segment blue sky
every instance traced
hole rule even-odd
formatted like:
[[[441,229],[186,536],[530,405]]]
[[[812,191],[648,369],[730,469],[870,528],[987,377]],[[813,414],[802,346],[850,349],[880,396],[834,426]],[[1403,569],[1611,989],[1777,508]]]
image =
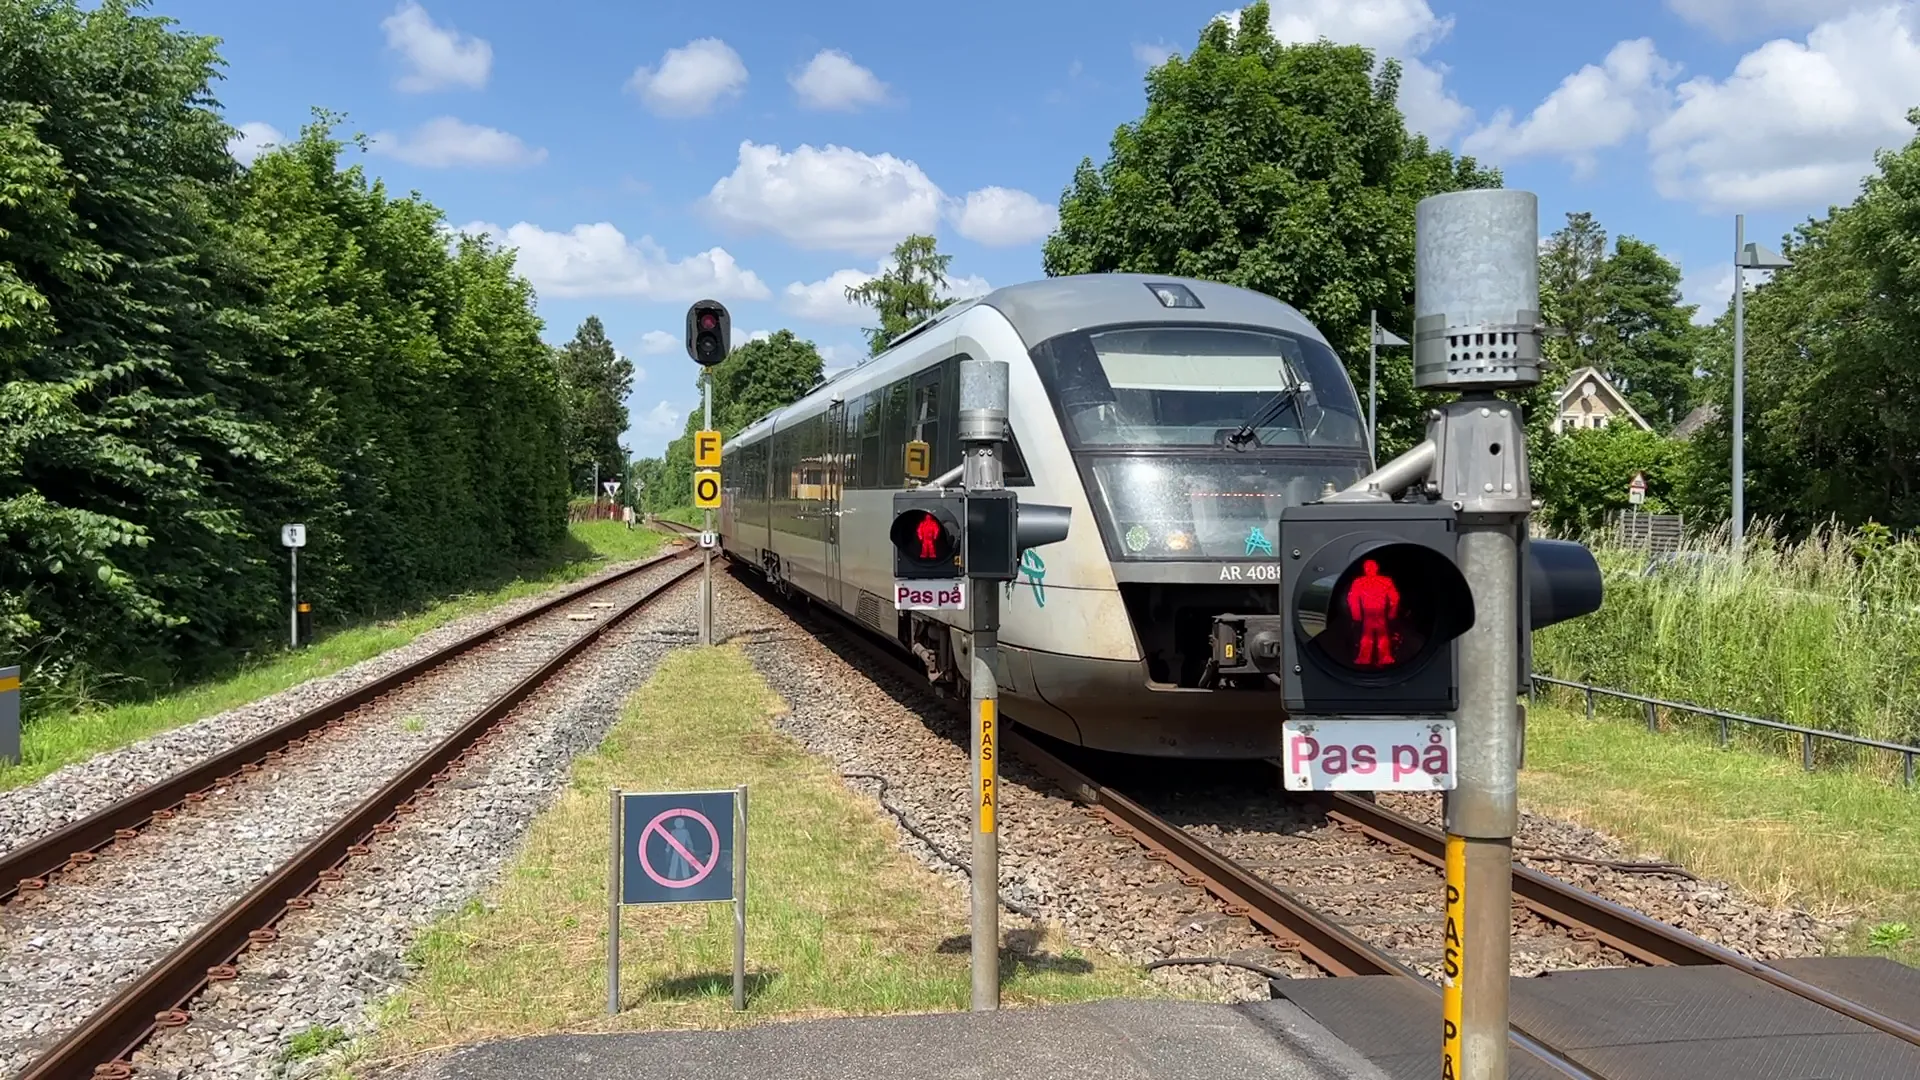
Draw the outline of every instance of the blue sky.
[[[824,4],[450,0],[336,0],[320,5],[204,0],[156,0],[153,10],[223,40],[228,76],[218,89],[244,160],[258,143],[294,134],[316,104],[348,114],[348,128],[377,136],[368,165],[397,189],[422,191],[457,226],[493,231],[521,249],[521,270],[539,287],[549,341],[564,341],[587,314],[598,314],[637,369],[629,444],[638,455],[655,455],[696,405],[695,369],[679,342],[686,303],[713,295],[734,311],[737,337],[787,327],[819,344],[833,369],[862,357],[864,315],[840,299],[908,231],[935,231],[963,294],[1041,276],[1040,249],[1060,193],[1082,156],[1104,160],[1113,129],[1142,112],[1147,65],[1192,43],[1223,0],[980,0],[964,10],[861,1]],[[1401,103],[1414,127],[1504,168],[1508,184],[1540,193],[1544,232],[1573,210],[1592,210],[1609,230],[1651,240],[1684,268],[1689,298],[1721,310],[1730,292],[1733,213],[1747,213],[1749,236],[1771,244],[1797,221],[1852,198],[1877,149],[1907,141],[1906,109],[1920,103],[1920,0],[1616,0],[1608,4],[1512,0],[1274,0],[1276,34],[1362,43],[1407,64]]]

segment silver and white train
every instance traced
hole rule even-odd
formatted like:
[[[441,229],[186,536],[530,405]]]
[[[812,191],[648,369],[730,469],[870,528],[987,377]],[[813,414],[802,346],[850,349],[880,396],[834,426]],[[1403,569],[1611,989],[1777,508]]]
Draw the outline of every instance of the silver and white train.
[[[896,612],[893,607],[892,494],[909,485],[909,445],[923,442],[932,459],[920,473],[934,478],[957,466],[957,364],[967,357],[1005,360],[1011,369],[1007,483],[1022,500],[1070,507],[1073,525],[1067,540],[1030,551],[1003,595],[999,680],[1004,714],[1068,742],[1129,754],[1221,758],[1275,756],[1285,715],[1277,688],[1266,680],[1222,681],[1209,666],[1215,615],[1279,613],[1281,508],[1318,499],[1329,484],[1343,489],[1371,470],[1371,454],[1354,387],[1327,341],[1295,308],[1258,292],[1200,280],[1123,273],[1054,278],[1008,287],[954,305],[901,337],[889,350],[750,425],[726,446],[720,531],[725,554],[883,634],[922,659],[936,683],[957,684],[970,666],[965,612]]]

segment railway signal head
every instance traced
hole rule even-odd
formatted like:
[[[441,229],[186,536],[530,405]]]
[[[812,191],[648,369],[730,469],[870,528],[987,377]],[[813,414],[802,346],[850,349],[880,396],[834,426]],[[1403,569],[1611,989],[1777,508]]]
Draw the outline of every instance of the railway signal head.
[[[724,360],[730,351],[731,333],[730,313],[719,301],[701,300],[690,306],[687,316],[686,345],[690,357],[704,367],[712,367]]]
[[[965,557],[967,538],[967,503],[964,491],[923,490],[894,493],[894,519],[888,535],[895,551],[895,577],[904,580],[952,580],[965,576]]]
[[[1282,600],[1288,624],[1280,645],[1286,709],[1296,715],[1392,715],[1452,712],[1458,704],[1457,640],[1474,622],[1473,596],[1456,562],[1455,513],[1447,505],[1333,503],[1285,508],[1279,529],[1283,547]]]

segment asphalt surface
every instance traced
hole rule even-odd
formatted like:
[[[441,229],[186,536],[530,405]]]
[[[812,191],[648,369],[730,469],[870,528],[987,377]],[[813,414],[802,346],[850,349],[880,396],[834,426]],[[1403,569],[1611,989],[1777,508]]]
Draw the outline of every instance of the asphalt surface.
[[[765,1024],[727,1031],[541,1036],[479,1044],[412,1067],[404,1074],[412,1080],[604,1080],[612,1076],[643,1076],[651,1080],[725,1080],[762,1075],[792,1080],[843,1080],[848,1077],[896,1078],[900,1080],[982,1080],[996,1077],[1119,1080],[1386,1080],[1384,1075],[1288,1002],[1276,1000],[1234,1005],[1114,1000],[1090,1004],[968,1013],[834,1019]]]

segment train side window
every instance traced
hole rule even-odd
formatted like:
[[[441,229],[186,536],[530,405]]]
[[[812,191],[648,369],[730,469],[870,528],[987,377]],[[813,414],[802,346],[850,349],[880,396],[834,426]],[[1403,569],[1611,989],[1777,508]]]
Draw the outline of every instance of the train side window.
[[[878,470],[878,486],[882,488],[900,488],[904,480],[904,454],[909,435],[909,383],[903,379],[886,387],[882,418],[882,444]]]
[[[857,473],[853,486],[862,489],[878,488],[881,447],[881,429],[880,416],[884,387],[862,396],[849,413],[851,424],[858,424],[858,450]]]
[[[944,370],[939,366],[916,375],[913,380],[912,403],[909,419],[909,438],[928,443],[930,458],[930,479],[951,467],[946,461],[941,436],[949,425],[942,423],[941,404],[949,395],[942,395]]]

